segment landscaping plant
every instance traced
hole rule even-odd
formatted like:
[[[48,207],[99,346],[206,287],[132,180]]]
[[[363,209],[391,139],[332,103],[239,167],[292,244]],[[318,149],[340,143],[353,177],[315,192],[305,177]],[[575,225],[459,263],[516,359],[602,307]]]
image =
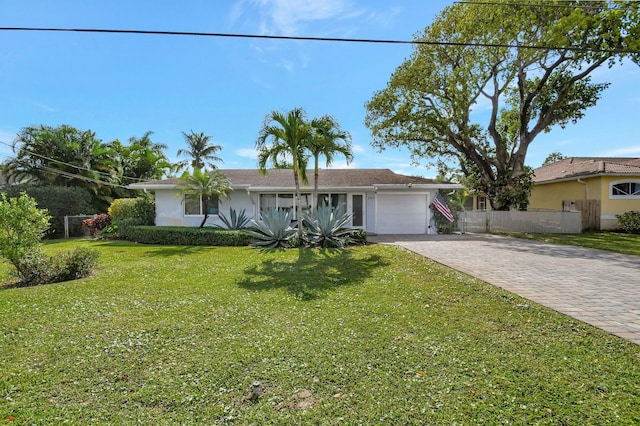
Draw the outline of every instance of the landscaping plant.
[[[54,257],[49,257],[43,253],[41,240],[49,226],[49,216],[46,210],[38,208],[34,199],[23,193],[18,198],[9,198],[3,193],[0,202],[0,252],[14,268],[13,274],[20,280],[18,284],[23,286],[43,284],[77,279],[88,276],[96,266],[98,255],[96,251],[88,248],[80,248],[68,253],[61,253]]]
[[[252,228],[246,231],[249,236],[255,240],[251,243],[255,246],[265,248],[286,248],[291,246],[291,241],[297,232],[291,225],[293,216],[292,211],[288,211],[275,209],[268,209],[262,213],[260,221],[252,221]]]
[[[640,211],[629,211],[620,215],[616,215],[618,222],[619,229],[625,232],[630,233],[640,233]]]
[[[323,248],[336,247],[342,248],[351,241],[351,235],[352,231],[349,227],[353,214],[347,212],[345,206],[341,205],[335,209],[325,204],[314,209],[312,215],[304,215],[303,222],[305,229],[304,238],[311,246],[319,246]]]
[[[219,218],[224,224],[226,228],[230,230],[238,230],[242,229],[247,228],[251,221],[251,220],[246,214],[246,210],[242,209],[238,214],[234,208],[230,208],[229,219],[221,212],[219,214]],[[218,225],[213,225],[218,228],[223,228],[222,226]]]

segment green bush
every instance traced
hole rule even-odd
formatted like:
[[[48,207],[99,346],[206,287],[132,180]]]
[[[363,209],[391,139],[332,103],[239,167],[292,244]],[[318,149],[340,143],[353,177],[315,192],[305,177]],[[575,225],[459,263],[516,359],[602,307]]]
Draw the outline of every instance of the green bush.
[[[252,239],[252,245],[265,248],[281,248],[294,247],[299,245],[302,241],[297,241],[297,234],[296,229],[291,226],[293,215],[292,211],[286,210],[280,210],[271,208],[262,213],[260,222],[253,221],[253,227],[246,232]]]
[[[36,201],[23,192],[19,197],[9,198],[2,192],[0,199],[0,255],[8,260],[16,270],[18,277],[22,278],[22,266],[29,269],[32,262],[37,262],[41,255],[41,240],[44,234],[49,227],[49,217],[47,210],[38,208]]]
[[[118,222],[127,219],[135,219],[139,220],[139,224],[151,226],[155,224],[155,203],[152,197],[145,196],[147,197],[131,198],[123,198],[114,200],[109,207],[108,212],[114,222]]]
[[[618,222],[618,226],[620,230],[629,233],[640,233],[640,211],[629,211],[620,215],[616,215]]]
[[[218,246],[245,246],[249,244],[250,239],[246,232],[241,230],[227,230],[215,228],[179,227],[133,226],[127,226],[120,236],[127,240],[147,244],[178,245],[195,245]]]
[[[92,203],[92,196],[86,189],[77,187],[44,186],[22,185],[11,185],[6,187],[6,192],[8,197],[15,198],[19,196],[21,192],[26,192],[26,194],[35,199],[39,208],[48,210],[51,217],[50,223],[50,227],[45,236],[47,238],[64,238],[64,217],[85,214],[92,214],[99,211]],[[81,225],[81,221],[71,221],[69,225],[69,232],[70,236],[83,236],[83,231]]]
[[[79,247],[71,251],[62,253],[50,258],[51,272],[51,283],[74,280],[90,276],[97,265],[99,255],[97,251],[93,249]]]
[[[20,281],[16,286],[32,286],[74,280],[89,276],[98,264],[98,251],[86,248],[76,248],[75,250],[67,252],[59,253],[54,256],[48,257],[39,251],[23,258],[20,263],[17,275]]]

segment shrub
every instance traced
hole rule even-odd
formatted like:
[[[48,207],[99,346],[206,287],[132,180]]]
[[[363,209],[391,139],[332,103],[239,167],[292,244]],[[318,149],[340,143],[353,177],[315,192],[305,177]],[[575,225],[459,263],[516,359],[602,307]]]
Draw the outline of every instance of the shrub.
[[[36,262],[41,256],[41,240],[49,226],[50,217],[46,210],[38,208],[35,200],[23,192],[16,198],[7,198],[6,194],[2,193],[0,201],[0,254],[8,260],[14,267],[19,277],[23,275],[21,268],[29,268],[31,261]]]
[[[16,274],[20,281],[19,286],[32,286],[73,280],[83,278],[89,276],[98,264],[98,251],[86,248],[76,248],[75,250],[56,254],[55,256],[49,257],[38,251],[22,259]]]
[[[252,221],[253,227],[246,232],[253,240],[252,245],[265,248],[282,248],[291,247],[291,241],[297,231],[291,226],[292,212],[283,210],[269,209],[262,213],[261,222]]]
[[[618,221],[618,225],[619,229],[625,232],[630,233],[640,233],[640,211],[629,211],[619,215],[615,215]]]
[[[119,222],[125,219],[137,219],[141,225],[154,225],[155,221],[155,203],[152,197],[141,197],[137,198],[123,198],[114,200],[108,208],[108,213],[114,222]]]
[[[62,238],[64,235],[64,217],[85,214],[90,214],[100,210],[93,206],[91,194],[86,189],[77,187],[42,186],[24,185],[13,185],[7,186],[6,190],[8,197],[17,197],[23,192],[35,199],[39,208],[47,210],[50,216],[50,227],[45,235],[45,238]],[[82,235],[82,230],[80,220],[75,225],[72,221],[69,225],[69,232],[71,236],[78,236]]]
[[[366,245],[367,243],[367,232],[363,229],[350,229],[350,233],[349,236],[350,240],[350,244],[359,245]]]
[[[91,235],[95,235],[99,233],[99,232],[107,227],[111,224],[111,218],[108,214],[104,214],[97,215],[92,218],[84,220],[82,223],[82,226],[89,229]]]
[[[135,226],[126,226],[126,230],[122,230],[122,237],[127,240],[147,244],[180,245],[234,246],[247,246],[251,240],[244,230],[227,230],[215,228],[175,227]]]
[[[99,255],[97,251],[93,249],[79,247],[71,251],[62,253],[50,258],[51,279],[50,283],[80,279],[89,276],[93,271],[97,265]]]

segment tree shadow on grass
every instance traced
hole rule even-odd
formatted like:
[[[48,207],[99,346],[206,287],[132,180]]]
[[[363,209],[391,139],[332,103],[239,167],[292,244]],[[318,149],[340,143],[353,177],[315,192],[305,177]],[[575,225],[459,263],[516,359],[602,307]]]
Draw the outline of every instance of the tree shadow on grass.
[[[273,258],[269,258],[258,264],[250,266],[244,270],[244,278],[237,283],[240,287],[256,291],[266,291],[281,288],[285,288],[299,300],[313,300],[324,297],[327,292],[332,291],[342,286],[358,284],[371,276],[376,269],[387,264],[380,255],[369,255],[363,258],[355,257],[352,250],[346,249],[314,249],[302,248],[297,250],[298,254],[297,258],[284,260]]]

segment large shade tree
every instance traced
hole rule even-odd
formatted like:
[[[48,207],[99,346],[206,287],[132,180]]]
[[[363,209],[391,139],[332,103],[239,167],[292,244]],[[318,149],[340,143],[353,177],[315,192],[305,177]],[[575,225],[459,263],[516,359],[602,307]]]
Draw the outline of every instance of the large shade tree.
[[[482,2],[460,2],[448,7],[421,33],[416,35],[413,55],[397,68],[384,90],[378,91],[367,105],[366,125],[372,130],[374,147],[407,147],[416,161],[426,158],[458,162],[473,189],[486,193],[494,209],[508,209],[527,201],[531,183],[531,171],[524,165],[528,147],[539,134],[576,122],[583,117],[585,109],[595,105],[608,84],[592,82],[593,71],[604,65],[612,66],[627,57],[638,63],[640,56],[640,20],[638,14],[639,3],[626,1],[548,1],[542,2],[489,0]]]
[[[194,168],[203,168],[208,165],[214,169],[218,167],[212,162],[223,162],[221,158],[216,155],[222,148],[222,146],[213,144],[211,141],[211,136],[203,134],[205,132],[195,133],[192,129],[190,134],[183,132],[181,132],[187,145],[187,149],[180,149],[176,152],[178,156],[186,156],[191,158],[191,160],[186,160],[179,163],[179,166],[183,168],[190,166]]]
[[[256,142],[256,148],[258,152],[258,167],[261,173],[266,174],[268,165],[273,165],[276,169],[288,168],[292,169],[295,186],[295,199],[298,223],[298,236],[302,235],[302,210],[300,190],[300,181],[307,182],[306,169],[308,159],[306,152],[308,141],[312,133],[310,125],[307,120],[305,111],[300,108],[296,108],[286,113],[282,113],[278,111],[273,111],[266,116]]]
[[[353,159],[353,153],[351,145],[351,137],[349,132],[342,130],[338,122],[331,115],[326,115],[319,118],[311,120],[310,126],[312,132],[307,144],[307,148],[313,158],[314,164],[314,189],[312,199],[313,208],[317,200],[318,192],[319,162],[321,155],[325,158],[327,167],[331,166],[336,155],[340,155],[344,156],[348,165]]]

